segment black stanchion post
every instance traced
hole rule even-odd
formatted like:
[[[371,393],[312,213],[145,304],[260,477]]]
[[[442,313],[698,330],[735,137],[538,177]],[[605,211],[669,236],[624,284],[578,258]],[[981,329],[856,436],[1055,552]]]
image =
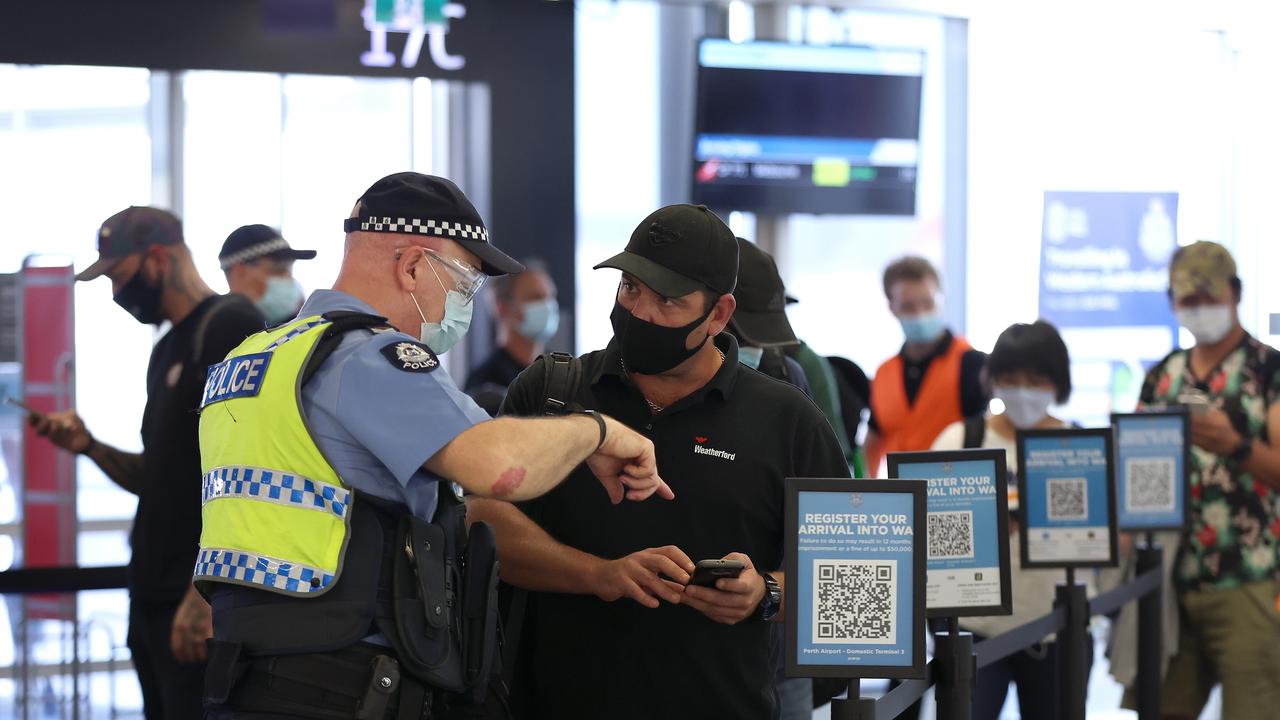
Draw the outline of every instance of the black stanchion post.
[[[876,720],[876,700],[872,698],[860,698],[860,679],[851,679],[846,700],[833,700],[831,704],[831,720]]]
[[[855,678],[850,680],[847,696],[845,700],[836,699],[831,701],[831,720],[874,720],[874,713],[868,718],[863,718],[860,711],[860,679]]]
[[[1137,699],[1139,720],[1158,720],[1161,716],[1162,690],[1161,670],[1164,652],[1162,639],[1163,619],[1163,608],[1162,587],[1157,587],[1154,591],[1140,598],[1138,602],[1138,654]],[[1145,546],[1139,547],[1137,555],[1137,573],[1140,576],[1148,571],[1163,567],[1162,548],[1154,543],[1152,536],[1148,532]]]
[[[948,631],[936,634],[936,655],[940,672],[935,690],[937,717],[941,720],[971,720],[974,682],[976,671],[976,658],[973,653],[973,635],[960,632],[957,618],[948,618]]]
[[[1089,620],[1087,596],[1085,586],[1076,584],[1073,569],[1068,567],[1066,584],[1057,585],[1055,605],[1065,607],[1067,611],[1066,627],[1057,637],[1059,668],[1059,704],[1062,720],[1085,720],[1086,699],[1088,678],[1085,652],[1093,652],[1089,643],[1087,629]]]

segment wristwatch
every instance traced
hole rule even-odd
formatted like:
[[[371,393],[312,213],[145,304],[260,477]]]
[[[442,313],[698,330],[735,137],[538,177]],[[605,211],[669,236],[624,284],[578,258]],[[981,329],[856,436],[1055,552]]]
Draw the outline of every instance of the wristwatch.
[[[756,611],[756,618],[765,621],[771,621],[780,611],[782,603],[782,588],[768,573],[760,573],[765,585],[765,593]]]
[[[1240,443],[1230,454],[1227,459],[1237,467],[1248,461],[1253,452],[1253,439],[1247,437],[1242,439]]]

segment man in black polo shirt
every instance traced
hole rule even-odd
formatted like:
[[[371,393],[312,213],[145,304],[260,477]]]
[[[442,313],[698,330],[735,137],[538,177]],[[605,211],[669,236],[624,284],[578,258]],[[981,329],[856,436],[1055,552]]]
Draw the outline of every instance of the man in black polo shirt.
[[[574,400],[583,407],[608,413],[654,440],[661,472],[677,496],[663,508],[624,508],[593,488],[581,467],[558,489],[521,507],[484,499],[471,501],[472,519],[488,521],[497,531],[504,580],[533,591],[521,643],[528,718],[769,718],[776,714],[768,619],[780,619],[785,476],[846,477],[848,471],[831,428],[814,405],[795,388],[739,364],[737,342],[724,330],[733,314],[738,252],[736,239],[720,219],[705,208],[679,204],[658,210],[639,224],[624,252],[599,265],[624,271],[611,316],[615,336],[606,349],[582,356],[582,379]],[[503,410],[515,414],[539,414],[543,399],[542,365],[536,364],[513,383]],[[740,559],[748,568],[737,580],[719,580],[717,589],[685,586],[698,559]]]

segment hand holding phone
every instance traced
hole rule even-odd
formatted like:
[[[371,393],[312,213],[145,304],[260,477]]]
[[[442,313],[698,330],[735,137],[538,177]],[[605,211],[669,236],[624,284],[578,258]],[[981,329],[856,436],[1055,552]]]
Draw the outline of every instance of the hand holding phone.
[[[11,397],[5,397],[6,402],[28,412],[27,420],[37,435],[48,439],[57,446],[70,452],[78,454],[87,452],[94,443],[92,436],[87,430],[82,420],[73,409],[49,413],[43,413]]]
[[[26,411],[28,414],[39,417],[45,415],[23,402],[16,399],[11,396],[5,396],[4,401],[10,405]]]
[[[1177,399],[1179,403],[1187,407],[1190,413],[1194,416],[1201,416],[1205,414],[1213,407],[1210,398],[1204,393],[1198,390],[1191,390],[1180,393]]]
[[[746,567],[741,561],[718,559],[699,560],[695,565],[695,569],[688,585],[714,588],[718,579],[734,579],[740,576]]]

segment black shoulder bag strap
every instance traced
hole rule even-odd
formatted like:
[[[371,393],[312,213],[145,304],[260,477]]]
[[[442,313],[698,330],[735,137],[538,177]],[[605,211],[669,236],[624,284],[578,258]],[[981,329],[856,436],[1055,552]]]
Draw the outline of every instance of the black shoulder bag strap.
[[[571,354],[562,352],[552,352],[540,356],[538,360],[544,367],[544,377],[542,401],[542,414],[549,416],[559,416],[582,410],[581,406],[574,401],[581,378],[581,362]]]
[[[965,418],[963,422],[964,428],[964,433],[963,448],[968,449],[977,448],[981,448],[985,440],[986,428],[986,424],[985,417],[981,415],[973,415]]]
[[[535,362],[542,363],[544,371],[543,393],[540,406],[544,416],[559,416],[582,410],[581,405],[575,400],[582,377],[581,361],[570,353],[552,352],[541,355]],[[504,630],[504,645],[502,661],[503,678],[508,688],[512,686],[523,623],[525,618],[529,591],[512,586],[512,595]]]
[[[199,363],[206,344],[206,336],[213,319],[221,310],[230,305],[231,295],[222,295],[208,309],[199,320],[194,333],[191,348],[191,362]]]
[[[341,343],[342,338],[345,333],[361,329],[392,328],[384,317],[351,311],[332,311],[321,316],[330,323],[315,346],[302,371],[301,385],[305,385]]]

